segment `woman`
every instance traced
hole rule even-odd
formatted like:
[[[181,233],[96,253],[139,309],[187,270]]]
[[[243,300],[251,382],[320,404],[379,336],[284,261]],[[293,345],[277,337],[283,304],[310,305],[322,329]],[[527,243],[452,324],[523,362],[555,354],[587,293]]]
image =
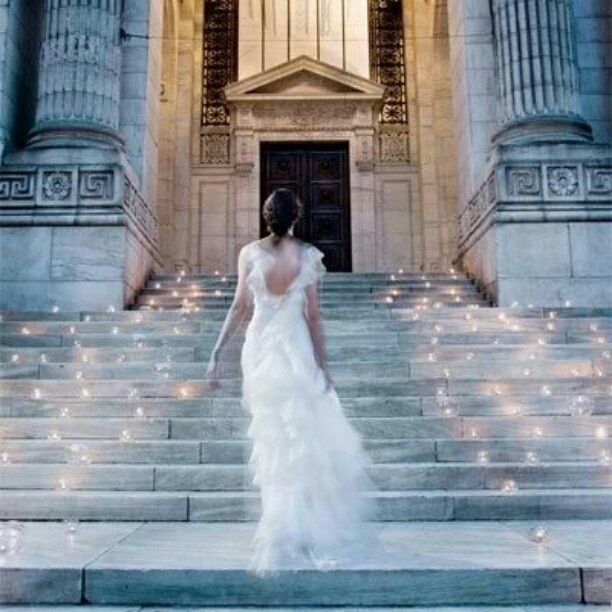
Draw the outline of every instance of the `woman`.
[[[207,375],[214,385],[219,385],[219,361],[224,346],[245,317],[251,298],[254,303],[254,313],[246,331],[241,360],[243,376],[243,404],[253,417],[247,434],[253,444],[250,465],[254,473],[254,482],[261,490],[262,514],[253,542],[254,552],[250,568],[259,574],[308,561],[320,569],[335,565],[341,553],[348,550],[348,543],[359,540],[366,511],[364,490],[370,486],[365,474],[366,460],[360,439],[344,415],[327,366],[318,310],[317,283],[325,272],[320,250],[293,237],[292,230],[300,214],[299,200],[289,189],[277,189],[265,202],[263,212],[270,236],[242,247],[238,262],[238,279],[235,296],[210,359]]]

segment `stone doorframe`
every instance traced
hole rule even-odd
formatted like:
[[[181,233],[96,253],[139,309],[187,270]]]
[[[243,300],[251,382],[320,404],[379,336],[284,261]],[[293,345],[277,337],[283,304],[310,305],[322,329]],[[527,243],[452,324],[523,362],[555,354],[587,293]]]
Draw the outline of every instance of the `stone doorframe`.
[[[349,143],[349,170],[351,213],[351,237],[353,270],[357,272],[376,269],[376,228],[374,171],[377,119],[384,92],[383,86],[308,57],[302,56],[289,62],[225,87],[225,96],[232,113],[232,158],[235,177],[236,244],[241,245],[259,237],[260,178],[260,144],[264,142],[327,141],[340,141]]]

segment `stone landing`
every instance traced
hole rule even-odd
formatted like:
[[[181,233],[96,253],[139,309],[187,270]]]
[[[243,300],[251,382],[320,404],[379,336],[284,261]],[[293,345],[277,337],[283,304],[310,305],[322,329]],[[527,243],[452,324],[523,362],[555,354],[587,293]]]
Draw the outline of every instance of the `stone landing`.
[[[68,535],[60,523],[30,523],[26,526],[23,551],[0,561],[3,579],[0,583],[1,601],[136,605],[279,606],[357,606],[464,605],[609,603],[612,590],[612,552],[607,544],[612,538],[612,521],[551,523],[547,540],[539,545],[528,538],[533,524],[521,522],[377,524],[375,545],[364,551],[363,559],[320,573],[300,564],[273,577],[261,579],[245,572],[254,524],[238,524],[122,523],[81,525],[74,535]]]

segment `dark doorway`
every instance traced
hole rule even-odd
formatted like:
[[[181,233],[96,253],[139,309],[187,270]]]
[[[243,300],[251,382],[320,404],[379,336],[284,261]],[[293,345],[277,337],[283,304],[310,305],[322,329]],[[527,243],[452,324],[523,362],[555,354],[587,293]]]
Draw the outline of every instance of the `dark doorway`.
[[[261,197],[260,212],[266,198],[275,188],[291,188],[302,201],[304,208],[303,215],[295,229],[295,236],[313,244],[325,254],[324,263],[329,271],[351,271],[350,217],[348,159],[348,143],[261,143]],[[260,233],[262,237],[267,234],[264,220],[260,213]]]

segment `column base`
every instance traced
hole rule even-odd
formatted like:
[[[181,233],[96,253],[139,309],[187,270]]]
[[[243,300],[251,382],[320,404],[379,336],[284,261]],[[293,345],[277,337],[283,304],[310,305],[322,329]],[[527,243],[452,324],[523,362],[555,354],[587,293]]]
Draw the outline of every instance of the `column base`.
[[[585,307],[612,307],[612,271],[610,264],[612,253],[612,147],[604,145],[567,143],[559,145],[500,146],[493,153],[488,178],[460,215],[460,257],[463,267],[471,274],[493,302],[506,307],[515,303],[540,307],[562,307],[567,305]]]
[[[27,148],[68,148],[109,147],[124,150],[124,141],[120,134],[114,129],[92,122],[69,121],[53,122],[38,123],[28,134]]]
[[[492,143],[493,147],[501,145],[552,142],[589,142],[593,141],[592,130],[588,123],[579,117],[559,116],[539,117],[527,118],[507,123],[495,136]]]

